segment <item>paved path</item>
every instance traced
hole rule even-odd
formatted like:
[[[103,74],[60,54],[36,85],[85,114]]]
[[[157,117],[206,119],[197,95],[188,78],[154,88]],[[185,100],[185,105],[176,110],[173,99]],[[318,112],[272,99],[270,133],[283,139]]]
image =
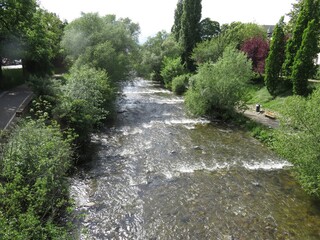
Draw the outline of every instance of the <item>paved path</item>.
[[[31,90],[24,85],[22,85],[7,91],[1,92],[0,93],[0,130],[3,130],[7,128],[15,117],[17,111],[22,111],[31,100],[33,94]]]
[[[255,110],[255,106],[247,106],[250,108],[243,113],[243,114],[249,118],[266,126],[272,128],[277,128],[279,125],[279,120],[275,119],[272,119],[265,116],[263,112],[256,112]]]

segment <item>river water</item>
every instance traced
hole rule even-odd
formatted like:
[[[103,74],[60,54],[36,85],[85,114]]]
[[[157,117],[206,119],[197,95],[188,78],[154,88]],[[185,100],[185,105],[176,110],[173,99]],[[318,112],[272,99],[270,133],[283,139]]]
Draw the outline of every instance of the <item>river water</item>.
[[[204,119],[195,119],[187,116],[182,99],[161,88],[154,82],[138,79],[123,87],[123,98],[119,99],[119,112],[116,125],[92,137],[93,153],[92,159],[82,166],[73,178],[71,191],[76,203],[76,212],[79,216],[77,238],[82,239],[235,239],[320,239],[320,210],[317,203],[308,198],[293,179],[289,163],[281,159],[249,135],[233,126],[228,126],[217,123],[210,123]]]

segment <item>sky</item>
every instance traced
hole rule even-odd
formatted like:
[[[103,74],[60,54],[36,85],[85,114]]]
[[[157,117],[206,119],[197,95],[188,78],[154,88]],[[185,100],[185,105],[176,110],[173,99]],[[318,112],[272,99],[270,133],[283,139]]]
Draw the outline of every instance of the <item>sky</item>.
[[[102,16],[109,14],[115,14],[117,18],[129,18],[134,22],[140,25],[141,32],[139,40],[143,43],[149,37],[153,36],[158,32],[164,30],[170,33],[174,20],[174,13],[178,0],[39,0],[41,6],[51,12],[55,13],[63,20],[70,22],[80,16],[81,12],[87,13],[90,12],[97,12]],[[279,21],[280,17],[286,15],[292,8],[292,4],[297,0],[202,0],[202,18],[208,17],[212,20],[217,21],[221,24],[228,23],[235,21],[240,21],[244,23],[250,22],[265,25],[274,25]]]

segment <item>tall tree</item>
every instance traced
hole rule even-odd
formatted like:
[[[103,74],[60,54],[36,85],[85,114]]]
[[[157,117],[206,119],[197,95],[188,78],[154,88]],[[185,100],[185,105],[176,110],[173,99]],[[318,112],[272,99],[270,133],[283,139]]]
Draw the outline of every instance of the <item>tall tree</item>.
[[[184,0],[178,0],[177,6],[175,10],[174,19],[174,25],[172,27],[171,32],[172,32],[174,36],[176,41],[179,42],[180,37],[181,23],[181,19],[183,11],[183,4]]]
[[[270,50],[268,56],[266,60],[265,73],[265,84],[269,92],[272,96],[276,96],[276,90],[281,70],[284,60],[285,42],[286,44],[284,29],[285,24],[284,21],[284,17],[282,17],[276,25],[273,33],[272,38],[270,45]]]
[[[201,0],[183,0],[183,10],[181,18],[181,22],[180,39],[179,39],[183,49],[183,52],[181,58],[183,64],[186,64],[186,68],[190,71],[195,71],[196,68],[194,62],[191,57],[193,50],[197,43],[201,41],[200,30],[200,24],[202,8]]]
[[[292,67],[294,63],[295,57],[301,45],[302,41],[302,36],[304,32],[308,25],[308,23],[314,19],[317,26],[319,26],[319,0],[304,0],[302,3],[301,9],[298,15],[296,22],[295,27],[293,31],[292,36],[289,40],[286,47],[286,56],[284,64],[284,72],[287,76],[291,76],[292,72]]]
[[[315,20],[309,21],[309,23],[303,34],[301,47],[300,47],[294,60],[294,64],[292,68],[292,72],[293,90],[294,94],[299,95],[307,95],[308,78],[314,73],[315,67],[314,60],[316,57],[318,50],[318,41],[317,43],[318,29]]]

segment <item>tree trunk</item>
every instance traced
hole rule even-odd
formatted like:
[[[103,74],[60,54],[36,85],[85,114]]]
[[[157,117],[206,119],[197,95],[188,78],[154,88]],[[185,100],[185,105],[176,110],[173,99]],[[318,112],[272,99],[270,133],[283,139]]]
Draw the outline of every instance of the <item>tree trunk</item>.
[[[2,63],[2,58],[0,55],[0,90],[2,88],[3,84],[3,78]]]

